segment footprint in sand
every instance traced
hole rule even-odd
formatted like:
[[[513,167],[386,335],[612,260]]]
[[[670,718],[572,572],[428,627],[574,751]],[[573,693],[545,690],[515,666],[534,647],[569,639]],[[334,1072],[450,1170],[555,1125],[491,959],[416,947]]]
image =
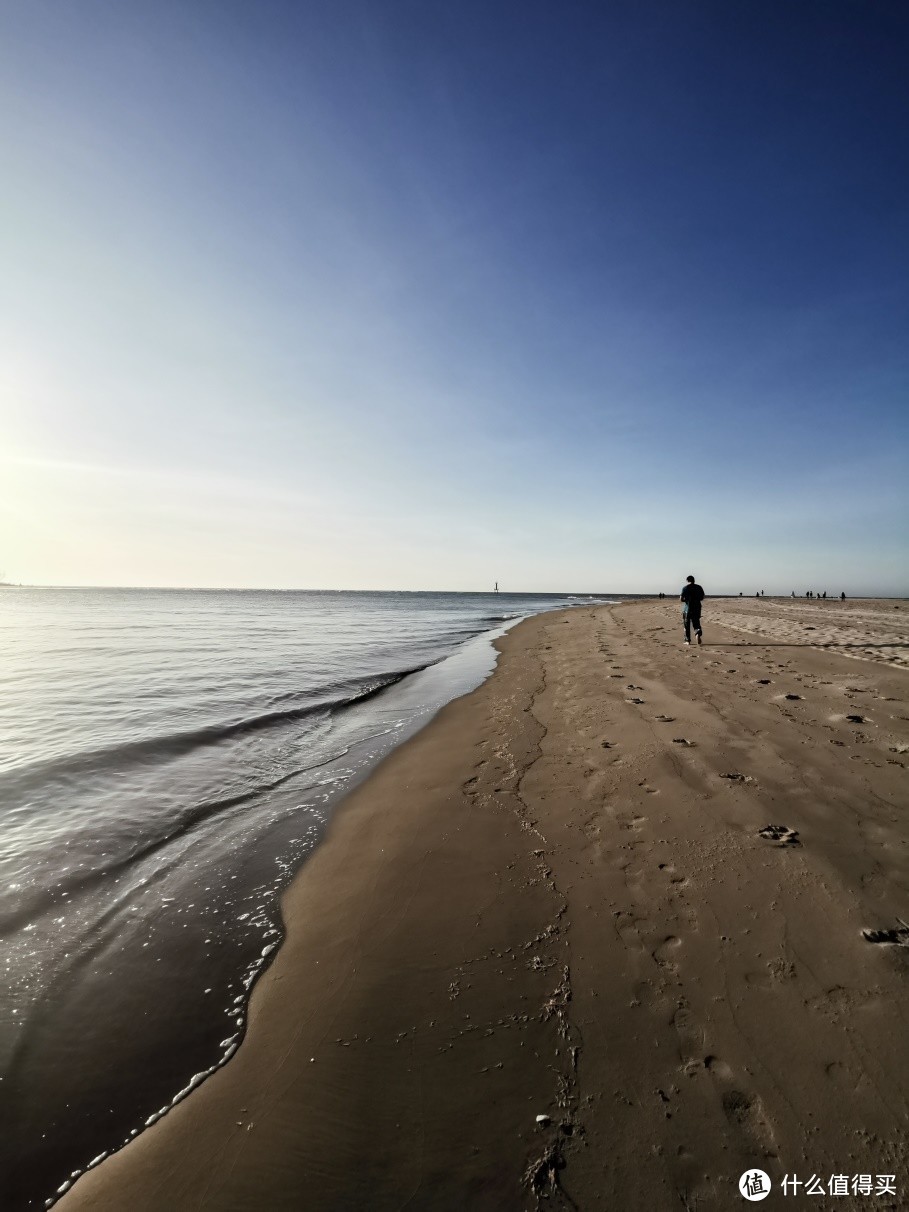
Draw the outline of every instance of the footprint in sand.
[[[731,1080],[733,1075],[731,1069],[728,1064],[717,1057],[712,1055],[707,1055],[703,1061],[703,1065],[713,1076],[722,1080]]]
[[[727,780],[749,784],[755,782],[754,778],[738,772],[727,772],[720,774],[720,777]]]
[[[758,831],[758,836],[782,846],[800,845],[799,833],[784,825],[767,825]]]
[[[683,737],[673,738],[673,743],[687,747],[695,747],[695,743]]]
[[[802,701],[802,696],[793,693],[789,693],[784,696],[786,700],[793,701]]]
[[[660,714],[654,717],[656,721],[668,723],[669,722],[674,722],[675,718],[670,716]]]
[[[747,1128],[750,1124],[754,1114],[756,1099],[739,1090],[729,1090],[722,1095],[722,1105],[728,1119],[739,1126]]]
[[[632,988],[633,999],[630,1005],[634,1007],[644,1006],[648,1006],[652,1004],[654,1000],[654,989],[652,983],[648,980],[635,982]]]
[[[862,934],[866,941],[880,945],[893,945],[903,947],[909,947],[909,926],[897,919],[901,923],[898,927],[880,930],[863,930]]]
[[[728,1121],[740,1131],[767,1156],[775,1156],[775,1139],[773,1130],[765,1114],[762,1102],[758,1096],[734,1087],[735,1075],[728,1064],[715,1056],[709,1055],[704,1058],[703,1065],[721,1091],[721,1104]],[[689,1072],[696,1071],[695,1066],[687,1067]]]
[[[626,911],[613,911],[614,927],[623,945],[630,950],[638,952],[641,948],[641,936],[639,927],[647,924],[638,922]]]
[[[848,1080],[848,1071],[843,1063],[839,1061],[831,1061],[825,1065],[824,1069],[825,1077],[832,1081],[839,1083]]]
[[[673,864],[665,863],[659,863],[658,870],[663,871],[669,877],[671,884],[686,885],[689,883],[687,876],[679,875]]]
[[[615,820],[621,830],[626,831],[631,831],[639,833],[643,828],[646,822],[647,818],[639,814],[630,816],[624,813],[616,814]]]
[[[849,714],[844,717],[847,721],[858,724],[868,723],[868,718],[858,714]]]
[[[677,948],[681,946],[681,940],[673,934],[665,938],[663,942],[652,952],[653,959],[661,967],[667,968],[675,970],[676,966],[671,960],[671,957]]]
[[[645,700],[638,697],[625,698],[625,701],[629,703],[634,704],[640,705],[645,703]]]
[[[771,684],[771,679],[765,678],[763,679],[758,679],[757,684],[763,685],[767,685]]]

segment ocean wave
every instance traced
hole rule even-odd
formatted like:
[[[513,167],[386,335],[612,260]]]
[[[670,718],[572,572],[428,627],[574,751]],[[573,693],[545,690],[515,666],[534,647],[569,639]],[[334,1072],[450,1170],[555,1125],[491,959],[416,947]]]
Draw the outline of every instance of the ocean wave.
[[[89,871],[74,871],[60,878],[54,886],[30,889],[11,911],[0,913],[0,937],[14,932],[43,914],[58,907],[61,898],[79,895],[105,884],[113,877],[121,876],[166,848],[217,818],[234,809],[243,807],[298,777],[344,756],[349,751],[345,749],[313,764],[286,772],[277,778],[235,794],[197,804],[168,822],[166,827],[136,842],[127,852],[112,856]]]
[[[18,767],[0,776],[0,787],[7,794],[20,792],[36,784],[110,768],[164,762],[189,754],[195,750],[298,721],[321,714],[330,714],[366,701],[413,674],[427,668],[428,663],[414,667],[347,681],[323,690],[320,699],[298,706],[264,712],[242,720],[213,724],[110,746],[87,750]]]

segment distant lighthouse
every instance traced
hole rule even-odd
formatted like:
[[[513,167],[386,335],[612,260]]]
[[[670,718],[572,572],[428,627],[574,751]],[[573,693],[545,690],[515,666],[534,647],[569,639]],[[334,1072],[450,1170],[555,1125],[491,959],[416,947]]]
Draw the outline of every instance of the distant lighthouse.
[[[496,580],[494,588],[494,592],[497,593],[499,592],[498,582]]]

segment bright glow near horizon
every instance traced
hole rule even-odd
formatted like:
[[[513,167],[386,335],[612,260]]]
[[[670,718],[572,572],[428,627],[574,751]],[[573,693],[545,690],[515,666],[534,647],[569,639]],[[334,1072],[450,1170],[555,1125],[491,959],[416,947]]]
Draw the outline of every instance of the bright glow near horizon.
[[[693,570],[709,591],[909,593],[906,478],[909,299],[906,11],[837,1],[821,6],[706,3],[700,11],[654,0],[630,7],[472,2],[430,9],[410,2],[117,4],[10,0],[0,17],[0,163],[4,179],[0,297],[0,568],[25,583],[401,589],[672,590]]]

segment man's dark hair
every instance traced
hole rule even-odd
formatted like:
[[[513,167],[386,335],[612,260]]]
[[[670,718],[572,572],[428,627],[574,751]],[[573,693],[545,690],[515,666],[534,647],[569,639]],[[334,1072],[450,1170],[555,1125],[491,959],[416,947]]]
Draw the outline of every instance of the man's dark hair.
[[[687,578],[686,578],[688,582],[692,583],[695,581],[695,577],[692,575],[688,575]]]

